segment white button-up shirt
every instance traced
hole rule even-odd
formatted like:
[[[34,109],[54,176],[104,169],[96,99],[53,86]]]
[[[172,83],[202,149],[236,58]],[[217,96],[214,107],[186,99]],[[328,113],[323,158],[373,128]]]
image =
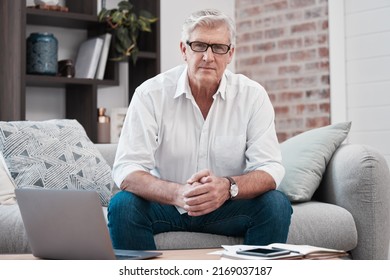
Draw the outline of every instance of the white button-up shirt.
[[[274,110],[265,89],[259,84],[240,74],[234,74],[226,69],[223,76],[206,119],[204,119],[202,114],[192,95],[189,84],[186,65],[180,65],[147,81],[138,87],[134,94],[125,119],[118,145],[113,171],[114,182],[119,186],[128,174],[138,170],[150,172],[161,179],[183,184],[196,172],[205,169],[209,169],[217,176],[229,176],[240,175],[255,170],[262,170],[270,174],[278,186],[284,175],[284,169],[281,163],[281,156],[280,147],[276,136],[274,122]]]

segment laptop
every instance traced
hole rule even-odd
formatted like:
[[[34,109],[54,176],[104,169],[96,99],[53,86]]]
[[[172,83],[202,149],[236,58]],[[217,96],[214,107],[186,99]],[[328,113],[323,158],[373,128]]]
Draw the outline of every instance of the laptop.
[[[55,190],[43,189],[23,188],[21,189],[15,189],[16,198],[18,203],[32,253],[36,257],[46,259],[86,260],[141,259],[148,259],[161,255],[161,252],[153,251],[131,250],[114,250],[112,245],[107,226],[104,216],[98,193],[94,191],[68,190]]]

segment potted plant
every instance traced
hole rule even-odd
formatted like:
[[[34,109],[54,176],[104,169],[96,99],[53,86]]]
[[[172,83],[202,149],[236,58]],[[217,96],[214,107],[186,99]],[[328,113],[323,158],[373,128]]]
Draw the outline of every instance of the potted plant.
[[[122,1],[118,3],[117,8],[111,9],[102,8],[98,16],[99,21],[106,22],[109,27],[113,32],[114,38],[114,44],[116,56],[112,59],[116,61],[121,61],[126,58],[131,58],[134,64],[136,62],[139,50],[137,44],[138,37],[140,32],[151,32],[151,24],[155,23],[158,19],[149,12],[144,10],[140,11],[138,16],[133,10],[134,6],[128,1]]]

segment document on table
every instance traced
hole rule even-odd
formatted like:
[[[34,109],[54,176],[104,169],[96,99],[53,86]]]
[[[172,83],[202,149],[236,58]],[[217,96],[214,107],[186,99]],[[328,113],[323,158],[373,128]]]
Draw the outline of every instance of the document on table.
[[[273,243],[266,246],[242,245],[222,245],[224,250],[219,251],[222,259],[232,259],[255,260],[262,260],[303,259],[323,259],[338,258],[349,255],[345,251],[312,246],[308,245],[299,245],[279,243]],[[237,254],[237,251],[243,250],[256,249],[254,248],[282,249],[290,251],[290,254],[286,255],[277,256],[271,257],[251,256],[247,255]]]

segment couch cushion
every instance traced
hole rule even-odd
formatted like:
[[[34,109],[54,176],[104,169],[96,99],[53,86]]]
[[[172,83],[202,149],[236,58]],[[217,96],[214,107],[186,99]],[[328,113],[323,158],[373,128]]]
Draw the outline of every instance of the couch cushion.
[[[351,122],[344,122],[307,131],[289,139],[281,144],[282,162],[286,171],[284,178],[277,189],[286,194],[290,201],[295,202],[299,202],[310,201],[314,193],[320,184],[322,177],[327,165],[335,151],[348,135],[351,126]]]
[[[13,204],[17,201],[15,200],[14,187],[13,180],[8,170],[4,160],[1,150],[0,153],[0,205],[3,204]]]
[[[353,249],[357,246],[357,232],[354,220],[351,214],[343,208],[335,205],[319,202],[307,202],[305,203],[293,204],[293,214],[287,242],[291,244],[303,244],[349,251]],[[158,249],[198,248],[219,247],[223,245],[243,244],[243,238],[192,232],[167,232],[155,235],[156,244]]]
[[[30,248],[29,248],[27,236],[22,220],[18,205],[14,204],[12,205],[0,205],[0,254],[15,253],[27,253],[31,252]]]
[[[69,120],[30,121],[0,122],[0,149],[3,153],[8,168],[18,188],[30,187],[37,188],[96,190],[99,194],[102,205],[108,205],[112,183],[110,167],[86,134],[82,126],[75,120]]]
[[[217,248],[223,245],[228,245],[243,244],[243,237],[235,237],[218,235],[205,233],[189,232],[178,232],[167,232],[158,234],[154,236],[157,249],[161,250],[170,249],[182,249],[205,248]]]
[[[293,204],[294,213],[293,214],[289,233],[287,243],[296,244],[303,244],[349,251],[353,249],[357,246],[357,231],[354,219],[350,212],[339,206],[326,203],[312,201],[303,203]]]

